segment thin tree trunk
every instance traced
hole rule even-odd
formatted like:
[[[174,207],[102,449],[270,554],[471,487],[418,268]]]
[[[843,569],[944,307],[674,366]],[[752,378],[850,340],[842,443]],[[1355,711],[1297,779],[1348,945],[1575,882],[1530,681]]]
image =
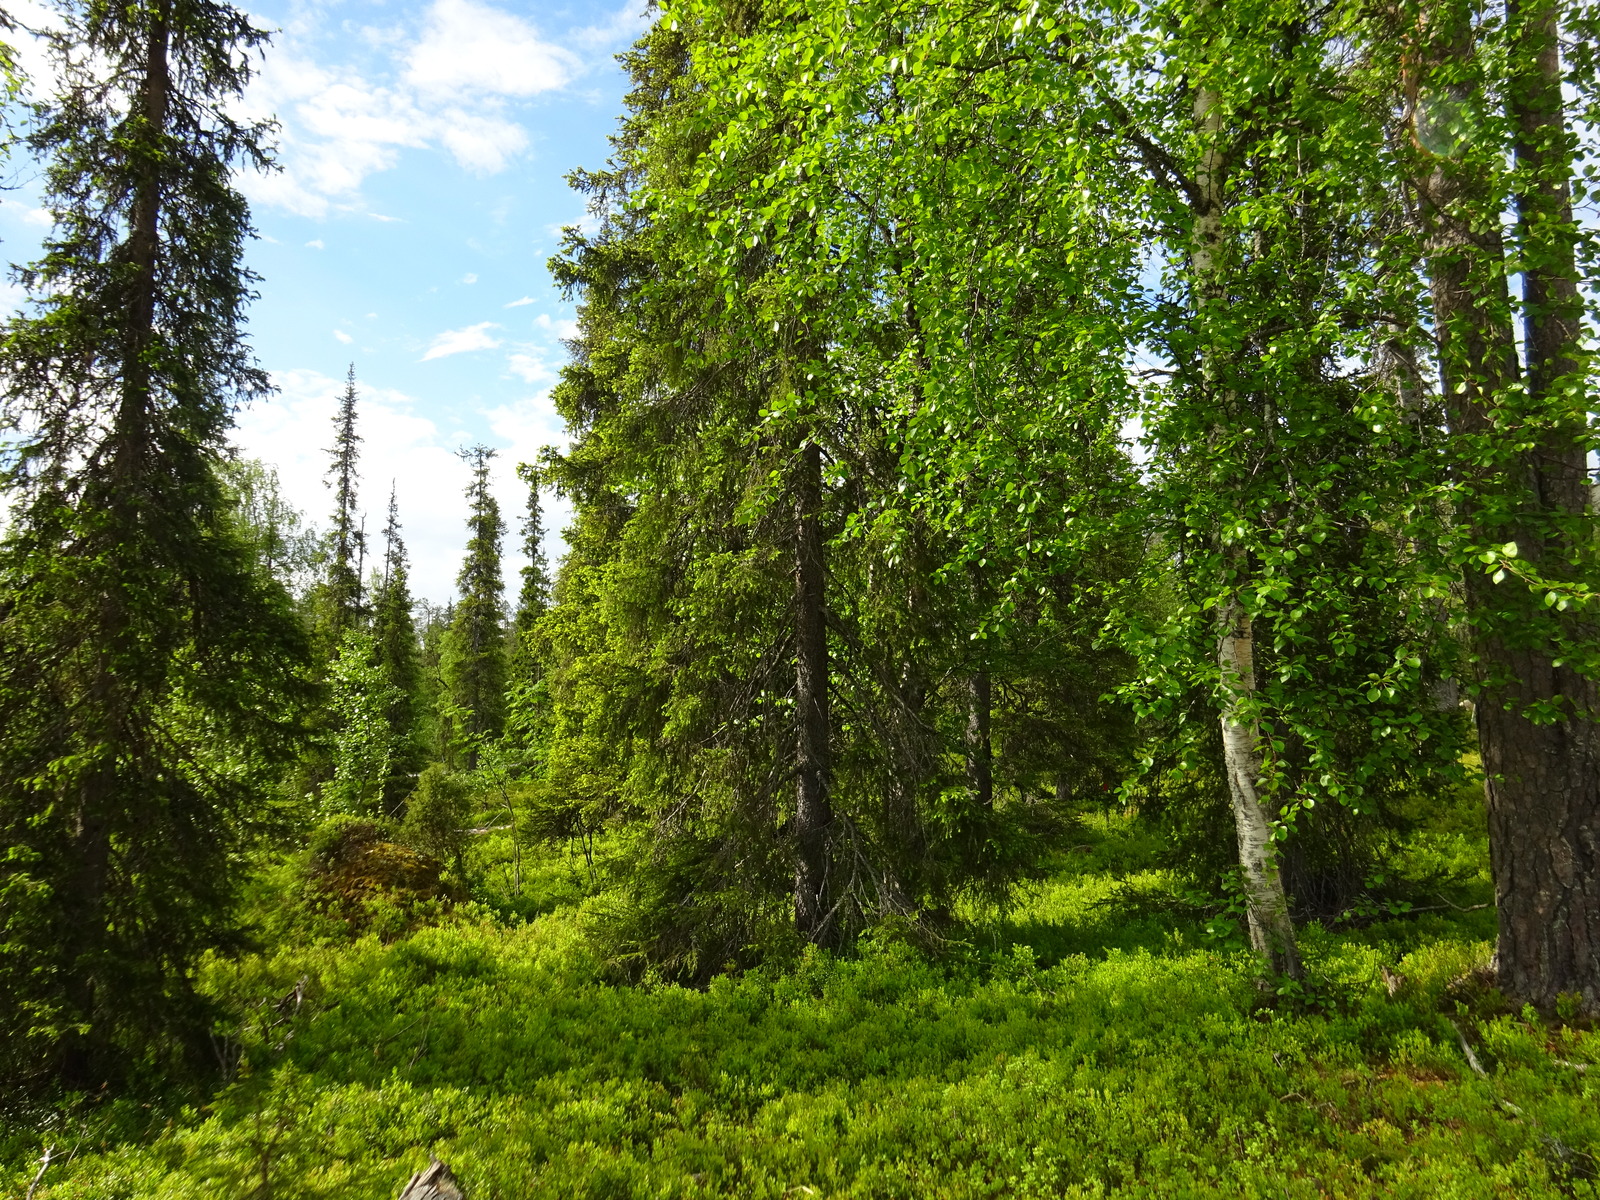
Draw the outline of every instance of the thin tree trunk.
[[[1278,862],[1271,818],[1258,790],[1263,773],[1260,731],[1249,701],[1255,689],[1253,625],[1238,596],[1249,565],[1244,551],[1231,551],[1225,556],[1234,589],[1218,612],[1222,705],[1220,720],[1223,753],[1236,832],[1252,945],[1269,971],[1295,979],[1303,975]],[[1222,114],[1216,90],[1203,86],[1196,91],[1195,120],[1204,144],[1194,189],[1192,264],[1201,326],[1218,319],[1227,300],[1223,280],[1225,166],[1221,152]],[[1232,407],[1215,346],[1202,349],[1204,376],[1220,407]]]
[[[1273,973],[1299,979],[1302,973],[1293,926],[1280,873],[1271,819],[1259,793],[1262,764],[1259,729],[1247,701],[1255,686],[1253,622],[1236,597],[1229,600],[1222,613],[1219,658],[1225,701],[1221,719],[1223,750],[1247,905],[1248,922],[1252,945]]]
[[[800,452],[794,500],[795,569],[796,708],[797,712],[794,904],[797,932],[818,945],[836,945],[838,932],[830,871],[833,815],[829,793],[831,769],[828,648],[825,621],[825,574],[820,520],[822,463],[820,447],[813,441]]]
[[[915,910],[914,898],[907,885],[910,880],[920,888],[921,866],[927,843],[917,811],[918,789],[928,775],[927,750],[920,722],[926,699],[926,684],[915,662],[908,661],[900,674],[889,725],[892,732],[888,757],[890,772],[883,791],[882,820],[887,849],[880,886],[879,909],[884,916],[908,916]]]
[[[968,711],[965,735],[965,754],[969,791],[978,806],[986,810],[993,807],[993,785],[991,728],[992,708],[992,678],[988,668],[978,668],[967,680]]]

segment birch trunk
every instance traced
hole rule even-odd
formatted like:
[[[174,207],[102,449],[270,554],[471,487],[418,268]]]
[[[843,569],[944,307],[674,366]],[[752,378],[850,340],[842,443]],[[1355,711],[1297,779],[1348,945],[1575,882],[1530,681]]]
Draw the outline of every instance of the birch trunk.
[[[1222,746],[1245,891],[1251,944],[1271,973],[1300,979],[1302,971],[1277,858],[1271,818],[1259,792],[1263,769],[1260,730],[1249,700],[1255,689],[1253,626],[1239,596],[1241,578],[1250,568],[1244,551],[1230,549],[1224,556],[1235,589],[1218,611]],[[1223,118],[1217,91],[1202,85],[1195,95],[1195,120],[1204,144],[1194,183],[1192,263],[1200,323],[1217,320],[1226,304],[1223,263],[1225,252],[1222,218],[1225,192],[1225,164],[1221,150]],[[1202,335],[1202,370],[1209,389],[1223,410],[1233,407],[1216,346]]]
[[[1303,975],[1293,927],[1278,865],[1272,821],[1259,792],[1262,765],[1259,728],[1248,708],[1248,698],[1255,688],[1253,623],[1236,597],[1228,601],[1222,613],[1219,662],[1225,698],[1221,721],[1224,757],[1248,911],[1248,923],[1252,946],[1273,973],[1297,979]]]

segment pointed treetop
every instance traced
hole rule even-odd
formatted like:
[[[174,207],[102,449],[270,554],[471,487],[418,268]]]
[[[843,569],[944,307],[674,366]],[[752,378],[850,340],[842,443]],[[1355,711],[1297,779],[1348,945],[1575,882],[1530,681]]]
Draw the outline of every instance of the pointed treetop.
[[[334,419],[335,438],[329,449],[330,461],[325,482],[335,490],[335,508],[330,535],[330,557],[327,582],[332,640],[335,645],[361,609],[365,543],[364,520],[357,513],[357,490],[360,435],[356,432],[356,407],[358,398],[352,362]]]
[[[406,549],[401,533],[401,525],[399,520],[395,480],[391,479],[391,491],[388,503],[387,519],[384,530],[385,545],[383,570],[386,577],[394,573],[397,568],[404,570],[406,563]]]
[[[519,633],[529,627],[548,606],[551,586],[547,558],[543,549],[544,531],[540,493],[543,482],[538,466],[532,463],[518,463],[517,475],[527,486],[526,514],[522,525],[523,553],[527,563],[521,569],[522,585],[519,593],[516,622]]]

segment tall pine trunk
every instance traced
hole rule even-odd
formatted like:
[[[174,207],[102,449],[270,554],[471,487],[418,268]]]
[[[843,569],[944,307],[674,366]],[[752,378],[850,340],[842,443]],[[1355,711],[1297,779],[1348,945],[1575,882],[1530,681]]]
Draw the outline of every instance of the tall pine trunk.
[[[1577,376],[1578,297],[1572,248],[1568,150],[1562,122],[1555,5],[1537,0],[1527,14],[1509,13],[1520,32],[1509,97],[1522,185],[1517,200],[1526,274],[1526,377],[1518,364],[1500,213],[1487,164],[1466,144],[1428,146],[1419,122],[1427,120],[1430,74],[1469,79],[1475,31],[1460,8],[1440,9],[1408,86],[1426,164],[1415,179],[1427,248],[1441,377],[1455,436],[1469,447],[1458,459],[1467,497],[1461,514],[1477,543],[1516,542],[1518,557],[1540,573],[1558,576],[1587,504],[1583,399],[1562,397]],[[1487,793],[1491,865],[1499,921],[1495,965],[1500,985],[1515,998],[1551,1008],[1563,993],[1579,995],[1587,1012],[1600,1012],[1600,731],[1591,718],[1600,699],[1594,683],[1562,663],[1549,635],[1555,620],[1519,582],[1497,585],[1475,565],[1466,573],[1466,594],[1480,676],[1476,723]],[[1538,413],[1558,413],[1533,445],[1485,471],[1471,445],[1502,446],[1522,419],[1507,402],[1525,385]],[[1542,709],[1563,719],[1529,719]]]
[[[793,826],[795,842],[794,896],[796,929],[806,940],[821,945],[836,945],[839,933],[830,867],[834,818],[829,793],[831,772],[829,670],[825,609],[825,564],[820,520],[822,460],[820,448],[813,440],[800,451],[794,495],[794,625],[796,656],[796,806]]]
[[[1493,701],[1479,706],[1479,733],[1488,791],[1492,873],[1496,885],[1498,928],[1496,968],[1501,987],[1510,994],[1549,1009],[1562,993],[1579,995],[1587,1012],[1600,1014],[1600,728],[1593,719],[1600,706],[1596,685],[1542,650],[1505,646],[1496,664],[1511,681]],[[1509,98],[1520,184],[1517,197],[1519,235],[1524,263],[1526,382],[1533,403],[1560,414],[1527,464],[1542,527],[1525,533],[1536,560],[1551,565],[1571,553],[1570,536],[1587,537],[1586,411],[1578,358],[1582,305],[1577,283],[1570,184],[1572,153],[1563,114],[1556,0],[1507,1],[1508,21],[1517,38]],[[1559,703],[1568,719],[1538,725],[1520,714],[1533,705]]]

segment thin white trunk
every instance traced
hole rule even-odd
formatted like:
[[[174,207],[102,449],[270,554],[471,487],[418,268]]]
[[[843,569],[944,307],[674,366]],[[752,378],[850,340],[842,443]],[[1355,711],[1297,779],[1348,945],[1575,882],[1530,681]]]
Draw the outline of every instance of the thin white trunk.
[[[1259,729],[1247,699],[1255,687],[1252,620],[1235,597],[1223,608],[1219,655],[1224,697],[1221,721],[1224,758],[1237,837],[1252,945],[1274,973],[1300,979],[1302,973],[1292,924],[1278,866],[1272,821],[1258,791],[1263,764]]]
[[[1224,756],[1244,884],[1252,945],[1271,972],[1299,979],[1302,973],[1279,868],[1271,820],[1258,792],[1263,771],[1260,732],[1248,699],[1255,688],[1252,621],[1234,590],[1219,611],[1219,659],[1222,687],[1221,727]],[[1223,116],[1217,91],[1203,86],[1197,90],[1194,113],[1204,147],[1195,178],[1192,260],[1198,313],[1202,325],[1216,318],[1227,299],[1223,279],[1224,232],[1222,227],[1225,164],[1221,151]],[[1221,411],[1234,407],[1212,349],[1203,350],[1203,373]],[[1239,577],[1249,568],[1242,551],[1227,556],[1237,589]]]

